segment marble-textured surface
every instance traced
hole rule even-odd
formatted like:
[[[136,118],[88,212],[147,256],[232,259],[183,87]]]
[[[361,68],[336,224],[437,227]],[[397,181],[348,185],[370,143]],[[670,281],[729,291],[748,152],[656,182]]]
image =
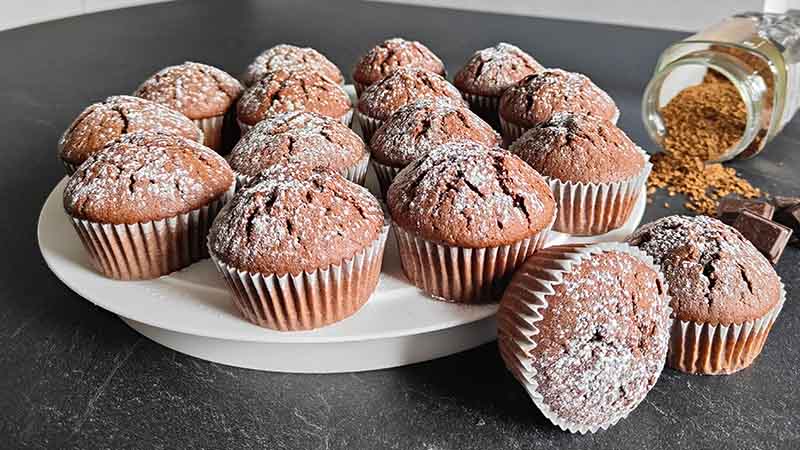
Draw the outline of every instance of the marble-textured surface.
[[[169,3],[69,19],[0,33],[0,134],[4,146],[0,160],[0,202],[5,208],[0,225],[0,448],[149,448],[514,449],[798,448],[800,389],[796,383],[800,349],[800,250],[788,249],[777,269],[789,289],[787,303],[761,356],[753,367],[729,377],[698,377],[667,370],[641,406],[613,429],[590,436],[567,435],[548,424],[503,366],[493,344],[447,358],[403,368],[365,373],[316,376],[264,373],[218,365],[177,354],[139,336],[111,314],[97,308],[70,291],[49,272],[38,253],[35,233],[37,216],[44,199],[64,172],[56,157],[56,141],[73,116],[87,104],[111,94],[128,93],[157,68],[189,59],[211,63],[237,74],[260,49],[284,41],[317,47],[348,72],[358,55],[379,39],[397,34],[424,41],[445,60],[451,75],[473,50],[504,40],[522,46],[546,65],[584,71],[616,98],[622,110],[621,125],[643,148],[651,147],[639,119],[639,96],[659,51],[682,34],[602,25],[370,3],[293,1],[268,2]],[[760,158],[735,164],[742,174],[775,194],[800,193],[800,122],[794,121]],[[646,220],[681,211],[679,199],[659,196],[647,211]]]

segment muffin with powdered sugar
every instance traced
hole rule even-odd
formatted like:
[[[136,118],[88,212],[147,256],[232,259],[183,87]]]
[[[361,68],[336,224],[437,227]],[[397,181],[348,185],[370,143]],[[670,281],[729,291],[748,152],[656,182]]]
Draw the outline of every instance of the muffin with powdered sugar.
[[[296,71],[303,70],[314,70],[339,84],[344,84],[344,78],[338,67],[322,54],[313,48],[284,44],[279,44],[268,49],[259,54],[248,66],[242,76],[242,82],[247,87],[253,85],[269,73],[278,70]]]
[[[424,69],[445,77],[446,73],[444,65],[440,59],[429,49],[419,41],[411,41],[397,37],[386,40],[375,46],[359,59],[352,72],[352,77],[359,97],[368,87],[384,78],[400,68],[409,67]]]

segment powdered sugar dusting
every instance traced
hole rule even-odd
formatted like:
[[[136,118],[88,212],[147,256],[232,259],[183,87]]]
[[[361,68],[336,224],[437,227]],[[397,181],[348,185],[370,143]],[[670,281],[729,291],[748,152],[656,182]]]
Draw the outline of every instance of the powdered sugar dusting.
[[[349,112],[352,106],[349,96],[339,84],[319,73],[311,70],[301,70],[295,71],[277,70],[269,73],[258,82],[247,89],[239,101],[237,107],[238,119],[246,124],[252,125],[268,117],[282,113],[296,111],[306,111],[315,112],[335,119],[339,119]]]
[[[537,233],[550,224],[555,213],[553,197],[543,179],[532,169],[516,157],[498,148],[490,149],[474,142],[456,142],[439,146],[413,162],[400,172],[388,191],[388,204],[393,220],[408,230],[422,234],[426,238],[456,245],[482,247],[504,245]]]
[[[301,270],[312,270],[351,256],[365,247],[378,237],[384,222],[383,213],[377,200],[364,188],[349,182],[333,172],[323,169],[313,169],[291,165],[275,165],[266,171],[253,183],[238,193],[219,215],[212,228],[209,241],[211,250],[229,264],[243,270],[266,273],[297,273]]]
[[[556,415],[569,422],[589,426],[612,422],[626,415],[638,405],[655,383],[667,352],[670,319],[666,296],[657,273],[645,263],[630,255],[617,251],[607,251],[586,257],[574,265],[548,299],[549,306],[543,312],[543,319],[535,324],[539,332],[535,338],[537,345],[531,351],[531,364],[536,373],[537,391],[544,397],[544,401]]]
[[[59,140],[59,154],[63,160],[76,164],[80,164],[93,153],[99,150],[109,142],[126,133],[151,130],[176,134],[200,142],[203,138],[202,131],[190,120],[178,112],[154,102],[131,96],[114,96],[88,106],[72,123]]]
[[[115,223],[133,223],[161,219],[198,208],[228,190],[233,183],[233,174],[224,159],[211,150],[193,141],[171,134],[143,131],[124,135],[88,159],[69,180],[64,192],[64,207],[70,215],[98,222]]]
[[[614,102],[608,94],[597,86],[586,75],[557,69],[548,69],[526,77],[517,84],[507,89],[501,97],[499,111],[502,117],[509,122],[525,126],[531,126],[545,121],[558,112],[567,111],[584,113],[615,121],[619,111]]]
[[[384,164],[395,167],[403,167],[415,159],[427,153],[433,148],[448,142],[463,141],[473,141],[486,146],[498,146],[501,142],[501,138],[491,127],[459,102],[454,102],[448,97],[427,97],[398,109],[378,130],[370,141],[370,148],[374,158]]]
[[[353,70],[353,77],[354,81],[368,86],[384,78],[400,68],[405,67],[412,67],[427,70],[445,76],[444,64],[433,52],[424,45],[416,41],[409,41],[399,37],[395,37],[384,41],[373,48],[359,60]]]
[[[369,87],[360,97],[358,105],[359,111],[373,118],[380,120],[385,120],[401,107],[425,97],[446,97],[455,102],[466,105],[459,91],[442,77],[432,72],[422,69],[410,67],[405,67],[396,70],[390,75]]]
[[[678,319],[726,323],[738,323],[760,317],[772,308],[779,300],[779,278],[770,264],[738,231],[715,219],[705,216],[669,216],[643,226],[626,240],[652,256],[655,262],[661,266],[670,288],[674,313]]]
[[[480,50],[474,53],[462,69],[455,75],[454,84],[460,89],[470,93],[478,95],[499,96],[506,89],[528,75],[545,69],[534,58],[516,46],[501,42],[495,46]]]
[[[339,121],[314,113],[306,112],[289,112],[270,117],[260,122],[241,138],[228,157],[231,166],[235,171],[248,176],[256,175],[271,165],[291,161],[301,161],[316,167],[328,167],[336,171],[352,166],[367,155],[366,147],[357,134]]]
[[[239,97],[243,89],[238,80],[221,70],[208,65],[194,62],[186,62],[180,65],[166,67],[150,77],[141,84],[133,95],[157,102],[179,111],[192,119],[200,119],[224,114],[228,109]]]
[[[258,81],[271,71],[282,70],[290,71],[307,70],[314,70],[320,72],[340,85],[343,81],[343,77],[340,71],[330,60],[313,48],[296,46],[287,44],[281,44],[270,48],[259,54],[247,68],[243,76],[244,86],[250,86]]]

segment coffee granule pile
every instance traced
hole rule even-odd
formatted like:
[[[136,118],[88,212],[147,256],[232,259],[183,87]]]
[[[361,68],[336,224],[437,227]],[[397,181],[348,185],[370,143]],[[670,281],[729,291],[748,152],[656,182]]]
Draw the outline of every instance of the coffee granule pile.
[[[735,87],[728,81],[706,77],[703,83],[686,88],[671,99],[669,103],[660,110],[667,132],[663,143],[664,151],[653,156],[653,170],[650,176],[648,193],[653,193],[656,188],[666,189],[670,196],[681,193],[687,198],[685,208],[703,214],[714,214],[719,198],[731,194],[737,194],[746,198],[755,198],[761,195],[760,190],[738,176],[734,169],[725,167],[718,163],[706,163],[722,154],[737,142],[745,132],[746,112],[744,103]]]

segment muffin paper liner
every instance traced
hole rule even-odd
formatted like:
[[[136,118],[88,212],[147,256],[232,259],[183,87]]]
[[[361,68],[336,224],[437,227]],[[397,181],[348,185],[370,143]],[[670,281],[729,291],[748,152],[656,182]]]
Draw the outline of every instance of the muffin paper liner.
[[[377,130],[383,123],[385,121],[372,118],[356,110],[355,114],[363,135],[365,143],[369,143],[373,135]]]
[[[502,136],[506,145],[510,145],[530,128],[519,125],[506,121],[502,116],[498,114],[498,118]],[[619,109],[616,109],[614,117],[610,121],[616,125],[620,114]]]
[[[356,93],[356,98],[360,98],[361,95],[370,85],[357,82],[354,81],[354,85]]]
[[[374,170],[379,184],[379,187],[382,198],[386,199],[387,192],[393,180],[402,169],[385,165],[378,162],[373,159],[372,164]]]
[[[500,98],[499,96],[484,96],[468,93],[462,91],[462,95],[469,105],[471,110],[488,123],[494,127],[498,127],[499,123],[498,111]]]
[[[203,131],[204,138],[201,143],[210,148],[216,151],[222,150],[223,144],[223,127],[225,119],[225,114],[203,119],[196,119],[192,121]]]
[[[65,170],[68,176],[72,176],[77,170],[79,166],[78,164],[75,164],[67,162],[62,160],[62,162],[65,168]]]
[[[606,422],[590,424],[572,422],[558,415],[546,402],[542,394],[538,390],[536,379],[537,371],[531,364],[530,351],[536,347],[539,330],[535,324],[543,319],[542,312],[549,307],[548,297],[552,295],[555,287],[563,282],[564,275],[572,270],[573,265],[592,255],[606,251],[619,251],[635,257],[648,265],[655,270],[666,289],[667,285],[659,268],[650,256],[634,247],[621,243],[612,242],[596,244],[575,244],[550,247],[539,250],[525,263],[526,273],[522,276],[515,277],[512,285],[506,290],[497,313],[498,333],[498,346],[503,360],[507,368],[523,386],[537,407],[547,419],[564,431],[585,434],[607,429],[626,417],[639,405],[635,405],[628,411],[624,411]],[[660,367],[656,377],[660,376]]]
[[[340,171],[339,172],[343,177],[352,182],[363,186],[366,178],[366,174],[369,166],[370,156],[367,154],[355,164]],[[257,176],[251,176],[235,172],[236,182],[236,190],[237,192],[243,187],[251,182]]]
[[[337,120],[341,123],[351,128],[351,126],[353,119],[353,109],[351,108],[350,110]],[[255,125],[246,124],[237,119],[237,123],[239,127],[242,137]]]
[[[448,302],[469,304],[497,302],[508,280],[515,270],[532,254],[544,245],[552,223],[533,236],[508,245],[482,248],[469,248],[450,246],[427,240],[408,232],[394,222],[393,227],[398,245],[402,268],[408,280],[436,299]]]
[[[645,160],[644,166],[640,173],[633,177],[623,181],[604,183],[565,182],[548,176],[544,176],[554,196],[558,209],[554,230],[574,235],[594,235],[603,234],[620,227],[626,223],[641,192],[646,183],[652,167],[649,154],[639,149]]]
[[[315,329],[340,321],[352,315],[366,303],[375,289],[379,279],[388,228],[385,224],[379,236],[368,246],[349,258],[343,260],[339,263],[312,271],[295,274],[273,274],[242,271],[228,265],[211,252],[211,256],[232,295],[235,305],[245,319],[256,325],[280,331],[294,331]]]
[[[770,331],[785,302],[785,287],[781,282],[779,302],[761,318],[737,324],[723,325],[673,319],[667,363],[669,367],[689,374],[718,375],[731,374],[750,366],[761,352]]]
[[[208,256],[206,237],[213,220],[227,201],[233,196],[234,185],[219,198],[200,208],[168,218],[155,221],[130,224],[112,224],[95,222],[71,217],[73,225],[97,270],[107,277],[122,280],[139,280],[156,278],[178,270]]]

